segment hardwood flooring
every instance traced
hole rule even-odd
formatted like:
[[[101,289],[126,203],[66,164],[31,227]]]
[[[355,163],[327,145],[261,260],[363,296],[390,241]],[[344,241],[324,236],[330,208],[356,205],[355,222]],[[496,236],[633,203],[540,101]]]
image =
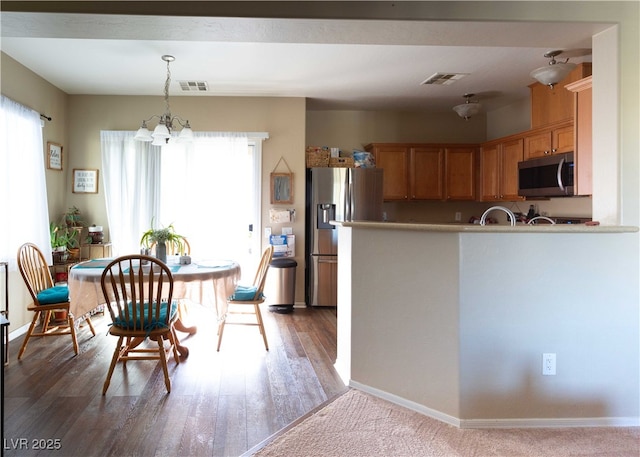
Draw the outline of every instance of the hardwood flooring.
[[[180,333],[181,340],[189,349],[189,356],[179,364],[169,360],[172,391],[167,395],[160,366],[156,361],[133,361],[116,366],[108,392],[102,397],[101,390],[117,339],[107,334],[110,318],[98,315],[94,317],[95,338],[84,325],[78,333],[80,353],[74,357],[70,337],[31,339],[21,362],[16,360],[23,336],[10,343],[10,364],[5,369],[5,393],[4,456],[59,455],[64,456],[238,456],[321,404],[347,390],[333,367],[336,355],[336,310],[331,308],[297,309],[291,314],[271,313],[265,305],[263,312],[270,350],[266,351],[257,327],[227,326],[219,353],[215,349],[217,341],[214,313],[198,305],[190,305],[186,322],[198,325],[198,332],[190,336]]]

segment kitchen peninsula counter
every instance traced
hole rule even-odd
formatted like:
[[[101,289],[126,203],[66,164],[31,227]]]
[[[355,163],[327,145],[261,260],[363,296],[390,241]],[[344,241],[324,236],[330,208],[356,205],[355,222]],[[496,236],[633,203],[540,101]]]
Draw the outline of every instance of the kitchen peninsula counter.
[[[477,224],[464,224],[460,223],[442,224],[413,223],[395,222],[382,222],[357,221],[353,222],[333,222],[333,224],[348,227],[376,229],[389,229],[403,231],[416,231],[462,233],[582,233],[627,233],[638,232],[639,228],[635,226],[611,226],[576,224],[538,224],[534,225],[518,224],[514,226],[498,224],[488,224],[484,226]]]
[[[640,347],[639,240],[638,227],[566,225],[544,225],[526,226],[376,222],[335,222],[338,233],[338,349],[336,367],[345,383],[460,427],[488,427],[640,425]],[[556,353],[557,369],[555,376],[542,375],[542,353]]]

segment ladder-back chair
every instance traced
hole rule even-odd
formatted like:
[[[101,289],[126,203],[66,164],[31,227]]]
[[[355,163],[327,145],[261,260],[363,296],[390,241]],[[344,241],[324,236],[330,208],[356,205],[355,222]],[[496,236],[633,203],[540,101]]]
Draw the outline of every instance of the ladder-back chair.
[[[70,311],[69,292],[66,284],[55,286],[49,268],[43,254],[34,243],[25,243],[19,248],[17,256],[18,267],[33,301],[26,309],[35,313],[18,354],[18,361],[22,357],[29,341],[33,337],[41,337],[70,335],[72,340],[73,348],[76,355],[78,354],[78,345],[74,317]],[[52,314],[56,311],[62,311],[67,316],[59,321],[52,322]],[[93,335],[96,334],[90,318],[87,315],[86,320]],[[41,321],[41,331],[35,331],[39,321]]]
[[[152,256],[136,255],[124,255],[112,261],[104,270],[101,279],[101,287],[112,321],[109,331],[111,335],[119,337],[103,388],[103,395],[106,393],[115,367],[118,361],[139,360],[159,360],[162,367],[167,392],[171,392],[171,383],[168,372],[167,355],[172,352],[176,363],[180,363],[176,345],[177,338],[174,327],[177,316],[177,303],[173,301],[173,277],[168,266]],[[143,342],[147,339],[154,341],[156,347],[149,347]]]
[[[263,339],[266,350],[268,350],[268,343],[262,316],[260,306],[265,300],[263,292],[268,269],[273,256],[273,246],[269,246],[264,252],[254,278],[252,286],[237,286],[232,296],[227,299],[227,311],[220,321],[218,329],[218,340],[217,351],[220,350],[225,325],[243,325],[258,326]],[[255,315],[255,322],[247,322],[243,320],[235,320],[229,321],[228,316],[233,315]]]

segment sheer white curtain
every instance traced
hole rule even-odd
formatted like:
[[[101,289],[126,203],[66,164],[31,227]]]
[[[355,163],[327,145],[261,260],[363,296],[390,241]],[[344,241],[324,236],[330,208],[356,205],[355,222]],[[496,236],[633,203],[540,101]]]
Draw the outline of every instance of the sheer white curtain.
[[[2,95],[0,105],[0,213],[6,218],[0,225],[0,260],[9,261],[10,270],[17,270],[16,256],[19,246],[26,242],[33,242],[41,249],[48,262],[52,264],[49,230],[49,222],[42,129],[40,114]]]
[[[248,146],[248,139],[246,133],[224,132],[204,132],[195,134],[194,142],[189,144],[179,142],[163,146],[162,160],[161,213],[163,225],[173,224],[177,231],[188,238],[193,255],[202,258],[226,258],[240,260],[249,253],[249,225],[255,223],[254,180],[254,159]]]
[[[177,232],[188,238],[194,258],[205,259],[234,259],[245,265],[251,265],[253,258],[261,253],[255,248],[257,236],[250,237],[249,224],[259,228],[260,182],[260,147],[249,148],[249,138],[256,138],[258,142],[269,136],[261,133],[233,132],[196,132],[193,143],[171,142],[161,148],[133,141],[134,132],[103,132],[102,137],[103,171],[110,232],[114,247],[120,254],[138,251],[140,235],[149,227],[153,218],[155,227],[174,225]]]
[[[151,226],[152,219],[157,217],[160,212],[159,200],[160,196],[160,147],[152,146],[148,142],[133,141],[135,132],[123,131],[101,131],[102,165],[110,238],[113,244],[113,256],[122,255],[139,252],[141,234]]]

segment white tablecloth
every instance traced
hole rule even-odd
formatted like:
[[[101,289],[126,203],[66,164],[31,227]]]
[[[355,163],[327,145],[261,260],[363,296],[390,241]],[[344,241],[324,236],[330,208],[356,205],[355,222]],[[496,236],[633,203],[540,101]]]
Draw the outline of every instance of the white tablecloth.
[[[238,263],[228,260],[207,260],[197,261],[189,265],[179,265],[176,257],[170,256],[167,263],[171,270],[174,280],[174,286],[173,299],[188,300],[216,310],[218,319],[223,318],[226,313],[227,297],[232,294],[240,278],[241,270]],[[105,302],[100,283],[102,273],[104,269],[113,259],[93,259],[76,265],[70,270],[68,280],[70,299],[70,311],[75,317],[79,318],[88,314]]]

